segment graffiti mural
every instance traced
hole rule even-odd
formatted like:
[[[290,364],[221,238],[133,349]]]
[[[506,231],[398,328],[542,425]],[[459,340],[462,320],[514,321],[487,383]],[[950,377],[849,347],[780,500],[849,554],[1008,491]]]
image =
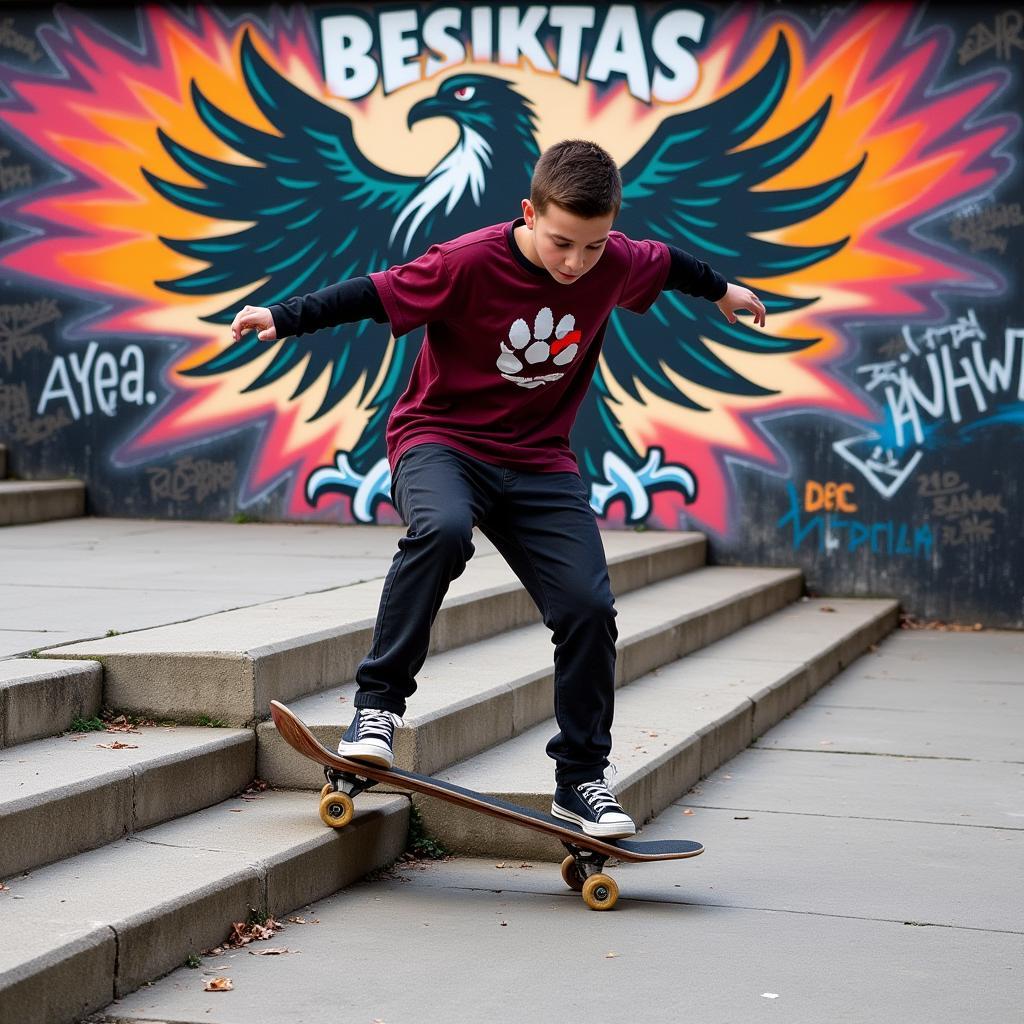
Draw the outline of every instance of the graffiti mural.
[[[768,308],[767,328],[727,323],[713,304],[667,291],[643,318],[617,310],[572,442],[603,526],[705,530],[717,561],[801,564],[812,587],[835,593],[896,593],[915,614],[1024,625],[1019,585],[1020,466],[1008,456],[1024,418],[1024,311],[1012,278],[1024,244],[1019,185],[1023,13],[1016,9],[892,4],[786,6],[406,4],[223,7],[23,8],[0,20],[0,282],[0,436],[22,476],[71,473],[86,477],[93,511],[109,514],[395,523],[383,430],[417,353],[421,331],[398,338],[372,320],[273,343],[231,338],[228,326],[242,304],[264,305],[412,259],[433,242],[517,216],[538,153],[562,137],[594,137],[622,166],[625,202],[615,226],[629,235],[673,242],[757,291]]]

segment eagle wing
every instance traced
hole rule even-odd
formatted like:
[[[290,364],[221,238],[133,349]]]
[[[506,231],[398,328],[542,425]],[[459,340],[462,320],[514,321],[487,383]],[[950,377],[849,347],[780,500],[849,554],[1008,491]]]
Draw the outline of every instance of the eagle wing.
[[[751,233],[771,231],[806,219],[830,206],[853,183],[864,161],[832,179],[807,188],[754,191],[752,187],[770,179],[799,158],[813,144],[828,116],[828,101],[799,127],[770,142],[739,149],[765,124],[783,97],[790,70],[790,55],[781,33],[773,53],[763,68],[741,87],[705,107],[666,118],[643,148],[623,166],[623,204],[618,223],[627,235],[674,243],[711,264],[731,282],[743,277],[761,280],[798,271],[832,255],[844,246],[848,238],[813,247],[797,247],[751,237]],[[634,340],[630,314],[613,312],[604,351],[607,365],[619,383],[636,398],[636,380],[652,392],[676,404],[701,410],[666,374],[666,368],[706,388],[737,395],[756,396],[774,393],[734,370],[705,344],[705,339],[734,350],[764,354],[798,351],[819,340],[776,337],[739,321],[730,325],[713,304],[672,291],[662,293],[648,314],[656,323],[645,325],[642,344]],[[790,298],[761,288],[757,291],[769,314],[802,308],[815,300]]]
[[[152,187],[177,206],[212,218],[251,224],[232,234],[198,239],[161,239],[169,247],[208,266],[180,278],[157,283],[176,293],[211,295],[251,287],[245,298],[204,319],[215,324],[230,324],[241,302],[263,307],[353,277],[384,269],[390,264],[386,242],[399,212],[423,181],[386,172],[364,159],[355,143],[350,119],[288,82],[260,56],[247,31],[241,45],[241,66],[246,85],[259,109],[279,134],[264,132],[231,117],[208,100],[193,82],[192,95],[198,115],[209,129],[231,148],[256,162],[255,166],[216,161],[181,145],[160,131],[161,142],[174,161],[200,184],[196,186],[177,185],[144,171]],[[327,389],[313,420],[330,410],[360,381],[365,389],[377,376],[390,334],[388,326],[367,321],[330,328],[329,335],[282,339],[274,357],[246,389],[250,391],[271,385],[305,361],[305,369],[292,397],[297,397],[328,371]],[[212,358],[184,372],[200,377],[234,370],[266,355],[268,346],[250,332]],[[400,342],[391,369],[373,401],[388,401],[387,381],[404,380],[402,365],[414,349]]]

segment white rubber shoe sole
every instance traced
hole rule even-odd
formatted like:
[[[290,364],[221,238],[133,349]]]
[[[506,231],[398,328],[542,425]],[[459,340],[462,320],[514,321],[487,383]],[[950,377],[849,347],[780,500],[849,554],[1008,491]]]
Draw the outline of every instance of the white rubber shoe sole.
[[[389,769],[394,766],[394,753],[382,745],[369,742],[348,742],[341,740],[338,747],[338,754],[343,757],[366,762],[375,766]]]
[[[579,825],[587,835],[596,838],[625,838],[636,834],[636,827],[631,819],[619,820],[602,824],[588,820],[562,807],[556,803],[552,803],[551,812],[554,817]]]

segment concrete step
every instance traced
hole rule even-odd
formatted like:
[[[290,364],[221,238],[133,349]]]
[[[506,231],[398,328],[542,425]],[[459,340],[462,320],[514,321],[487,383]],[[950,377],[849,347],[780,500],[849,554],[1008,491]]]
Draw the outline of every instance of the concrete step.
[[[616,704],[613,759],[620,771],[613,785],[627,811],[641,824],[651,818],[798,705],[843,666],[895,628],[898,621],[898,603],[884,600],[805,600],[692,655],[649,674],[620,691]],[[544,752],[546,743],[557,730],[553,719],[439,774],[453,783],[537,809],[549,809],[553,790],[553,765]],[[442,801],[414,797],[428,831],[456,853],[530,859],[562,859],[561,846],[541,835]],[[689,833],[686,817],[679,817],[680,838],[701,838]]]
[[[0,480],[0,527],[84,516],[85,509],[85,487],[82,482],[72,480],[50,481],[18,481]]]
[[[160,718],[185,719],[202,713],[231,725],[246,725],[267,718],[270,698],[287,702],[353,679],[356,667],[369,648],[382,585],[377,579],[351,586],[212,615],[186,622],[55,648],[43,654],[59,658],[86,658],[104,663],[106,700],[110,705]],[[534,604],[511,570],[498,556],[473,560],[464,575],[453,583],[433,627],[431,650],[446,651],[540,620]],[[614,591],[620,595],[704,565],[706,540],[698,533],[619,532],[603,533]]]
[[[252,731],[160,726],[139,728],[138,733],[100,732],[75,733],[24,744],[0,751],[0,878],[47,864],[102,845],[148,827],[213,805],[243,790],[253,780],[255,767],[255,738]]]
[[[98,714],[101,705],[102,667],[96,662],[23,658],[0,661],[0,749],[61,733],[70,728],[75,718],[88,719]]]
[[[419,687],[394,742],[398,766],[429,775],[511,738],[551,716],[553,703],[553,670],[550,631],[540,623],[429,657],[418,677]],[[620,686],[796,601],[803,589],[800,571],[730,567],[703,568],[618,597],[616,684]],[[286,745],[271,721],[259,724],[257,774],[277,788],[309,788],[322,783],[320,768]],[[334,748],[351,718],[354,682],[300,700],[292,706],[325,745]]]
[[[322,826],[312,795],[268,792],[251,799],[238,798],[20,877],[9,878],[2,894],[4,933],[13,940],[0,943],[0,1024],[69,1024],[184,963],[188,957],[227,941],[233,922],[247,920],[251,909],[283,921],[291,911],[330,894],[397,858],[405,847],[410,802],[404,797],[363,794],[354,822],[339,832]],[[273,944],[302,949],[303,924],[292,922]]]

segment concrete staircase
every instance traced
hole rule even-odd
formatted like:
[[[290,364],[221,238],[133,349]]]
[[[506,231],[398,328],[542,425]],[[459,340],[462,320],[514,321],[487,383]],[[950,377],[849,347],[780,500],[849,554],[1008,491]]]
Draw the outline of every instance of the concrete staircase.
[[[381,584],[377,581],[56,649],[39,658],[0,662],[0,879],[0,913],[13,942],[0,944],[0,1024],[75,1020],[225,940],[231,925],[255,912],[280,918],[393,860],[404,850],[411,806],[408,795],[376,792],[358,797],[356,820],[340,833],[324,828],[317,815],[318,770],[288,748],[265,717],[269,698],[285,700],[331,745],[350,720],[354,669],[368,645]],[[620,617],[614,757],[621,768],[616,789],[633,816],[646,820],[780,719],[897,624],[893,600],[803,600],[801,575],[794,570],[708,567],[702,535],[617,532],[604,535]],[[439,615],[419,689],[396,743],[399,764],[536,807],[548,807],[554,780],[543,747],[553,733],[550,637],[523,589],[499,558],[476,560],[452,588]],[[417,797],[427,829],[454,852],[560,860],[562,847],[533,833]],[[135,732],[61,732],[96,716],[102,703],[151,718]],[[274,789],[246,788],[256,775]]]
[[[0,527],[82,516],[85,511],[85,488],[83,482],[72,480],[42,481],[7,480],[8,456],[6,447],[0,443]]]

